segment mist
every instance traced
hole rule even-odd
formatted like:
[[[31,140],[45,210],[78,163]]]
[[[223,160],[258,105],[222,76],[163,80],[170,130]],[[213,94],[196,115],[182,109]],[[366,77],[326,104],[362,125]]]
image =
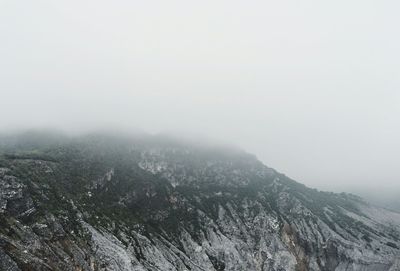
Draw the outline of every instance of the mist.
[[[267,1],[83,1],[1,1],[0,6],[0,132],[39,128],[52,128],[74,133],[82,133],[98,129],[142,130],[151,133],[169,133],[181,136],[197,136],[238,146],[254,154],[267,165],[309,186],[333,191],[375,191],[400,193],[400,175],[398,167],[400,128],[400,39],[398,34],[400,2],[396,1],[285,1]]]

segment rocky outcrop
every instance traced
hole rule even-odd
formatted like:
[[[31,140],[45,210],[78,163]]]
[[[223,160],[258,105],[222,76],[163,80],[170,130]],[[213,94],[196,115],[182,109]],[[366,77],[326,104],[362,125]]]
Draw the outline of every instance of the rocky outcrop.
[[[328,193],[310,189],[263,165],[253,156],[235,151],[220,151],[176,144],[156,144],[110,143],[105,150],[104,145],[88,144],[81,139],[76,142],[41,150],[43,154],[3,155],[0,159],[0,270],[180,270],[230,270],[280,271],[287,270],[340,271],[377,270],[387,271],[400,270],[400,214],[372,206],[353,195]],[[29,152],[28,148],[17,152]]]

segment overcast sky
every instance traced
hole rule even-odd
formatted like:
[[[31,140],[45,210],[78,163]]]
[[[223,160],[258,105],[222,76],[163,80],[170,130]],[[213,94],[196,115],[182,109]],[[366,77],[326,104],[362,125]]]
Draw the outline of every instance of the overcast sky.
[[[198,134],[235,144],[256,155],[268,165],[305,184],[324,189],[334,189],[359,185],[400,191],[400,32],[400,0],[266,1],[203,0],[199,1],[83,1],[68,0],[28,1],[0,0],[0,130],[51,126],[76,132],[104,126],[142,129],[148,132],[169,132]]]

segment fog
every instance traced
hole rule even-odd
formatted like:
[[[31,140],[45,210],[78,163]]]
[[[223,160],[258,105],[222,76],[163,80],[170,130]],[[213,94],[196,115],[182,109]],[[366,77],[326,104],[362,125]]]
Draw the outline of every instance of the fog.
[[[238,146],[256,155],[266,164],[309,186],[329,190],[358,190],[400,192],[400,172],[398,168],[400,149],[400,68],[399,1],[343,1],[223,1],[20,1],[2,0],[0,4],[0,131],[34,128],[56,128],[76,133],[97,129],[138,129],[152,133],[166,132],[181,135],[195,135]]]

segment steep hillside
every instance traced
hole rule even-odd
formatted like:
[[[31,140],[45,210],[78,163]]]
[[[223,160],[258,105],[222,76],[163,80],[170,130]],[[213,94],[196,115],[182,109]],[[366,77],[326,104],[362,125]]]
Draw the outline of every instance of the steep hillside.
[[[0,270],[217,270],[255,270],[259,271],[308,270],[392,270],[400,270],[400,214],[371,206],[355,195],[323,192],[308,188],[264,165],[253,156],[237,149],[184,143],[169,138],[152,136],[126,137],[100,134],[82,137],[70,138],[58,135],[39,134],[3,137],[0,147]]]

